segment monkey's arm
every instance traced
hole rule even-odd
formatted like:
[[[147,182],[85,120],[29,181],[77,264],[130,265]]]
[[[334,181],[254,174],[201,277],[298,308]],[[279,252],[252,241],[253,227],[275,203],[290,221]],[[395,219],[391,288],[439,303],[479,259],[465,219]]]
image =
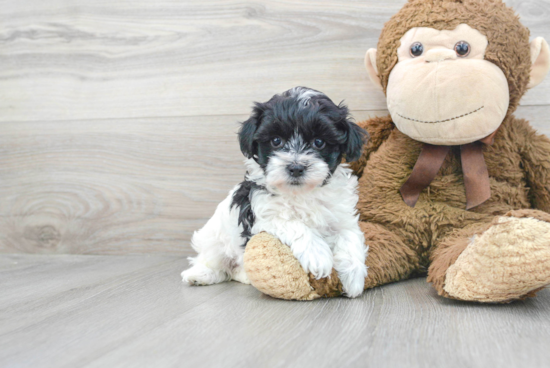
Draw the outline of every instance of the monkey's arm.
[[[367,131],[369,135],[369,141],[363,148],[362,156],[356,161],[350,163],[350,166],[354,172],[358,177],[361,177],[368,160],[371,153],[376,151],[380,146],[389,136],[392,131],[395,127],[394,123],[393,123],[390,115],[383,117],[375,117],[358,123],[358,125]]]
[[[534,208],[550,213],[550,140],[547,136],[537,133],[524,119],[518,119],[518,125],[521,130],[518,132],[522,135],[524,139],[521,145],[520,150],[528,184],[531,189],[530,194],[530,199]]]

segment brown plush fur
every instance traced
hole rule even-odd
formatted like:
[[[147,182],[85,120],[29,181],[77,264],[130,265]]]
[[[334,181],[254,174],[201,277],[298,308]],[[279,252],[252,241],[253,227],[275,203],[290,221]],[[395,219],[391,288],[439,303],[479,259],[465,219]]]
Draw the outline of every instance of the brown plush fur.
[[[493,146],[484,146],[483,151],[490,178],[491,198],[479,206],[467,211],[459,147],[452,147],[436,177],[422,193],[416,207],[412,208],[403,203],[399,190],[409,176],[421,150],[422,143],[413,140],[396,129],[390,117],[375,118],[359,124],[369,132],[370,139],[360,160],[351,165],[355,173],[360,177],[358,211],[369,249],[367,260],[369,271],[365,289],[408,278],[415,273],[428,272],[428,278],[441,296],[452,297],[445,290],[447,272],[471,243],[472,236],[482,234],[499,224],[501,216],[533,218],[550,224],[550,139],[536,133],[524,119],[517,119],[512,115],[526,89],[530,70],[529,31],[520,24],[516,15],[499,0],[465,0],[459,1],[411,0],[384,26],[378,47],[377,63],[380,77],[385,90],[390,72],[396,63],[399,40],[412,27],[428,27],[451,30],[461,23],[465,23],[485,34],[489,42],[485,58],[500,67],[506,76],[510,87],[510,106],[506,117],[498,131]],[[508,301],[532,296],[540,287],[540,282],[550,282],[550,274],[545,264],[535,287],[519,293],[500,296],[483,295],[467,300],[488,301]],[[340,296],[341,288],[334,273],[329,280],[310,280],[311,285],[324,296]],[[291,274],[303,272],[297,265],[284,264],[282,270]],[[544,236],[550,250],[550,233],[525,234],[526,239]],[[269,294],[278,293],[276,285],[265,285],[259,289]],[[257,240],[252,238],[249,245]]]
[[[369,288],[384,284],[401,280],[407,278],[416,271],[421,269],[418,254],[404,244],[400,238],[382,226],[375,223],[361,222],[361,228],[365,235],[365,241],[369,248],[370,254],[366,262],[368,269],[368,276],[366,280],[365,288]]]
[[[547,188],[550,183],[550,140],[543,136],[537,135],[525,120],[509,117],[502,125],[496,136],[494,145],[484,147],[484,153],[490,176],[492,196],[487,202],[469,212],[465,210],[465,196],[460,161],[460,154],[458,148],[453,148],[436,178],[422,194],[421,199],[415,208],[408,207],[400,198],[399,188],[409,175],[421,149],[421,144],[394,129],[388,134],[391,118],[386,119],[386,127],[380,130],[380,119],[371,127],[371,121],[360,124],[369,131],[374,141],[383,135],[388,137],[374,152],[375,145],[368,147],[364,155],[367,164],[360,179],[360,200],[358,206],[362,221],[380,224],[394,234],[419,255],[421,261],[420,266],[427,267],[432,260],[430,281],[440,290],[445,271],[467,245],[470,236],[487,228],[496,216],[506,215],[509,211],[530,208],[547,209],[550,203]],[[541,193],[534,188],[545,188]]]

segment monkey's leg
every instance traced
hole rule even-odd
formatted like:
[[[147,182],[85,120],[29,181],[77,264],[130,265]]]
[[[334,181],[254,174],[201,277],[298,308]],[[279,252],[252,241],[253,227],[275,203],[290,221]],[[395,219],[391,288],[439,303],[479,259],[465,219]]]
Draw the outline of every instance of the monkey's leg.
[[[432,254],[432,261],[428,275],[428,281],[432,282],[438,293],[443,296],[460,300],[484,302],[508,302],[534,296],[537,291],[550,283],[550,214],[535,210],[510,211],[504,216],[497,216],[491,223],[474,225],[455,231],[441,241]]]
[[[389,231],[384,227],[380,225],[361,221],[360,226],[365,236],[365,243],[369,248],[367,255],[366,264],[368,268],[368,274],[365,281],[365,289],[371,288],[389,283],[407,279],[414,272],[419,270],[420,266],[420,261],[417,253],[411,249],[395,234]]]
[[[311,275],[305,273],[298,261],[293,255],[289,247],[283,244],[277,239],[266,233],[262,233],[253,237],[247,244],[244,259],[244,266],[252,285],[265,294],[281,299],[304,300],[310,300],[322,297],[334,297],[342,294],[342,286],[334,269],[330,277],[317,280]],[[365,289],[407,278],[414,271],[418,269],[419,261],[415,252],[408,248],[398,236],[379,225],[364,222],[359,224],[365,235],[366,243],[369,247],[366,262],[368,269],[368,274],[365,281]]]

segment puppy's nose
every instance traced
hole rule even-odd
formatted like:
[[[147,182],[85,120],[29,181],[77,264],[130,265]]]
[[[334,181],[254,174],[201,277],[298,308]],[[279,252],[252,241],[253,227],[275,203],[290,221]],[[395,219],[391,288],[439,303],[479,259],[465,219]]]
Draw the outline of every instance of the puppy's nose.
[[[305,168],[303,165],[297,164],[291,164],[287,166],[287,170],[292,177],[300,177],[304,174]]]

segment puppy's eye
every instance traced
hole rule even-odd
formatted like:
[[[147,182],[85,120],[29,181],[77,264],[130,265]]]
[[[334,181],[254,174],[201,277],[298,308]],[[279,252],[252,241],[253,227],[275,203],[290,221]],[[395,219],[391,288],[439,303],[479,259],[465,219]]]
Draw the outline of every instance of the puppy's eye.
[[[326,144],[325,141],[319,138],[315,138],[317,139],[314,139],[313,144],[316,149],[322,149],[324,148]]]
[[[410,48],[410,53],[412,57],[416,57],[421,56],[424,50],[423,51],[423,46],[420,42],[416,42],[412,44]]]
[[[280,148],[282,146],[283,142],[281,138],[280,137],[276,137],[271,139],[271,144],[273,148]]]
[[[465,41],[459,41],[455,46],[455,51],[459,57],[467,57],[470,52],[471,48],[469,44]]]

